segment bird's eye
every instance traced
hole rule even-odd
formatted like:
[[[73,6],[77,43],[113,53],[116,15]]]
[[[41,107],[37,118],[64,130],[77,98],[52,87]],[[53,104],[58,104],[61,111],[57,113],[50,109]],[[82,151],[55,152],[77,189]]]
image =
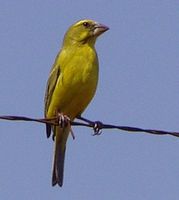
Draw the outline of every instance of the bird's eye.
[[[85,27],[89,27],[91,25],[87,22],[83,22],[83,26]]]

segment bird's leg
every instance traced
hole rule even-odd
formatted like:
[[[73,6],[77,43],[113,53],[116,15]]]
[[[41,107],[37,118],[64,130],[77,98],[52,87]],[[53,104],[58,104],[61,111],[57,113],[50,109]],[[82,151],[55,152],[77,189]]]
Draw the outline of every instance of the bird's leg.
[[[103,123],[99,121],[94,121],[94,122],[85,118],[81,116],[78,116],[77,119],[81,120],[88,123],[89,124],[91,124],[94,131],[94,134],[92,135],[100,135],[102,133]]]
[[[62,128],[69,126],[70,126],[70,132],[73,139],[75,139],[75,136],[73,131],[71,127],[71,123],[69,122],[71,122],[70,118],[66,115],[65,115],[62,113],[58,113],[57,115],[58,119],[58,123],[61,127]]]

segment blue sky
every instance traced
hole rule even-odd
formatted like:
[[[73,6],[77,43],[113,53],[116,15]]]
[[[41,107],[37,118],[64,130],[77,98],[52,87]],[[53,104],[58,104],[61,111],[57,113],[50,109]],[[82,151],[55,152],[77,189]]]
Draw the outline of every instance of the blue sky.
[[[0,39],[0,115],[21,115],[39,118],[43,116],[43,101],[46,83],[51,66],[60,47],[65,32],[70,25],[80,19],[88,18],[93,19],[109,26],[110,30],[98,39],[96,46],[100,63],[100,78],[97,92],[95,97],[83,115],[88,118],[114,124],[168,130],[179,131],[179,49],[178,1],[160,0],[141,1],[137,0],[111,0],[71,1],[67,0],[57,1],[36,0],[26,1],[8,1],[0,1],[0,20],[1,24]],[[174,200],[179,198],[179,139],[171,136],[158,136],[142,133],[131,133],[114,130],[105,130],[101,136],[92,137],[92,129],[81,127],[74,127],[76,139],[69,138],[66,155],[64,184],[62,188],[56,187],[51,187],[51,166],[53,150],[53,141],[46,139],[45,128],[42,124],[25,122],[0,121],[0,198],[9,200],[14,199],[69,199],[87,200],[94,199],[110,199],[147,200],[155,199]]]

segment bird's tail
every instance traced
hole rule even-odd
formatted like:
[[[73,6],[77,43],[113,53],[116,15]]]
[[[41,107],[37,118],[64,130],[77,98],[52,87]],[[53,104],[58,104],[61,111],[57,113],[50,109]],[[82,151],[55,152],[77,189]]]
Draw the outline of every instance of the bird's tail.
[[[57,183],[61,188],[63,184],[63,180],[64,164],[65,156],[66,144],[70,129],[69,126],[62,128],[58,127],[60,126],[55,126],[57,127],[54,127],[55,141],[54,157],[53,164],[52,184],[52,186],[55,186]]]

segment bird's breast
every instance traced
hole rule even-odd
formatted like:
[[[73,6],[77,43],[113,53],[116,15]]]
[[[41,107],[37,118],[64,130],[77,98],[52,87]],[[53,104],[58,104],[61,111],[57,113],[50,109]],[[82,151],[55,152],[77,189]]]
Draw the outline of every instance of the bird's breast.
[[[57,100],[59,110],[70,117],[73,118],[82,113],[85,109],[93,97],[95,93],[97,85],[98,79],[98,59],[95,51],[91,50],[87,52],[83,51],[77,52],[70,58],[68,63],[64,66],[57,84],[56,91],[57,96],[58,94],[58,102]]]

